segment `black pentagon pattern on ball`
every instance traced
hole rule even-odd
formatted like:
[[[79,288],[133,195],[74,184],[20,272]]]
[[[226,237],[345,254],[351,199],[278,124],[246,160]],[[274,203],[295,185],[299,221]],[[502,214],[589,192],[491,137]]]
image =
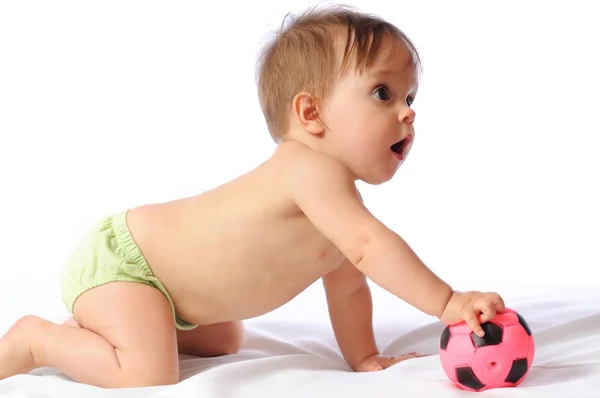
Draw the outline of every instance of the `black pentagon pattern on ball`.
[[[471,367],[466,366],[464,367],[457,367],[456,370],[457,381],[461,384],[472,389],[479,390],[486,386],[476,377]]]
[[[522,359],[515,359],[512,364],[511,368],[505,382],[512,383],[516,383],[524,376],[528,369],[527,357]]]
[[[485,346],[493,345],[497,345],[502,342],[503,332],[503,327],[494,323],[490,322],[486,322],[481,324],[484,331],[484,337],[477,336],[474,332],[471,332],[471,339],[475,347],[479,348]]]
[[[529,336],[533,335],[532,334],[532,332],[528,324],[525,320],[520,314],[516,313],[516,315],[518,319],[519,324],[520,324]]]
[[[451,336],[450,332],[450,328],[448,325],[443,331],[440,338],[440,347],[442,350],[446,350],[449,340]]]

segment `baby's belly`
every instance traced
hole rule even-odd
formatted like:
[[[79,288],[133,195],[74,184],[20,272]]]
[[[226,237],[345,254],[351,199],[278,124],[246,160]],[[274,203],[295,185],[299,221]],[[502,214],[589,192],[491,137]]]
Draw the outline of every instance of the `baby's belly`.
[[[326,264],[313,264],[306,266],[298,272],[293,272],[294,268],[298,271],[298,266],[288,268],[288,272],[276,272],[270,275],[256,273],[252,275],[240,273],[229,277],[212,280],[199,277],[198,281],[204,279],[204,282],[188,283],[175,290],[173,298],[180,316],[189,322],[197,324],[207,324],[248,319],[260,316],[275,310],[293,299],[327,272],[337,267],[343,259],[336,257]]]
[[[220,313],[225,315],[231,320],[241,320],[256,317],[270,312],[289,302],[319,278],[297,281],[295,285],[281,286],[281,284],[274,283],[270,286],[263,286],[257,289],[249,289],[246,291],[239,290],[238,293],[227,297],[223,297],[221,302],[222,306]]]

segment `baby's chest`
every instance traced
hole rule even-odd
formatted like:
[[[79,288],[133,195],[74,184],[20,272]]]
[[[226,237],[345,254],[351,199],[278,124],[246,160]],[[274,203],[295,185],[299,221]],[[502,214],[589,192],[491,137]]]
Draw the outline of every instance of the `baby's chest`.
[[[292,219],[281,219],[250,228],[255,233],[242,235],[244,239],[231,246],[231,248],[244,248],[240,251],[231,250],[219,252],[226,256],[235,256],[229,261],[218,261],[222,264],[235,267],[239,270],[234,275],[244,275],[240,283],[246,282],[253,285],[255,289],[263,288],[269,291],[284,290],[297,291],[303,289],[324,275],[338,267],[345,260],[342,252],[304,217],[296,217]]]
[[[344,256],[335,245],[328,240],[321,236],[316,235],[312,236],[291,240],[277,248],[271,248],[270,255],[266,258],[262,259],[262,264],[256,266],[263,269],[266,274],[265,277],[271,280],[275,283],[281,284],[283,279],[287,282],[283,284],[303,286],[308,283],[309,284],[336,268],[343,262]]]

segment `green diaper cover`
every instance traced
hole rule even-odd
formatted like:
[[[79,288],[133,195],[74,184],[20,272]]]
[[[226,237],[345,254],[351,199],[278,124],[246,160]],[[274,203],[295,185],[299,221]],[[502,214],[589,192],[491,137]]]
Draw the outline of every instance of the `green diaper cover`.
[[[118,214],[106,217],[99,222],[95,226],[82,240],[68,259],[63,272],[61,283],[61,293],[62,299],[72,317],[74,303],[79,296],[90,289],[107,283],[121,281],[143,283],[157,288],[165,295],[170,304],[175,321],[176,328],[182,330],[191,330],[197,326],[184,321],[177,316],[172,299],[163,284],[155,277],[146,260],[131,235],[126,222],[127,211]]]

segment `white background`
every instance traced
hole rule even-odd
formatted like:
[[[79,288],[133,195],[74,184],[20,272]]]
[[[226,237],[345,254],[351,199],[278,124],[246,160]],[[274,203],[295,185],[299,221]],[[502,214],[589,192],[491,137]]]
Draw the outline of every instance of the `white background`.
[[[256,57],[268,34],[279,27],[286,13],[298,11],[315,1],[142,2],[120,1],[93,2],[76,1],[0,2],[0,237],[0,324],[2,328],[27,312],[47,314],[63,310],[59,297],[59,278],[63,262],[83,233],[101,216],[132,206],[192,195],[226,182],[260,163],[275,150],[258,105],[255,82]],[[347,2],[394,22],[413,39],[421,54],[424,68],[419,94],[415,103],[417,140],[407,161],[392,182],[379,186],[359,185],[372,212],[404,237],[430,268],[459,289],[497,289],[514,283],[571,289],[582,284],[598,285],[600,226],[598,95],[600,88],[598,46],[600,31],[593,2],[576,1],[436,2],[362,0]],[[319,283],[293,301],[299,318],[324,310]],[[375,301],[391,299],[387,293],[375,288]]]

